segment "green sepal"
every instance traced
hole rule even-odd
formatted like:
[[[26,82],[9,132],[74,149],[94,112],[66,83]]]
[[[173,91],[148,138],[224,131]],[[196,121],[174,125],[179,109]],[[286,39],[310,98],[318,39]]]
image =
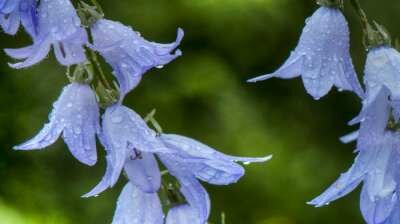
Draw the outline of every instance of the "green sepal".
[[[342,9],[344,8],[344,4],[343,0],[316,0],[316,3],[321,6],[335,8]]]

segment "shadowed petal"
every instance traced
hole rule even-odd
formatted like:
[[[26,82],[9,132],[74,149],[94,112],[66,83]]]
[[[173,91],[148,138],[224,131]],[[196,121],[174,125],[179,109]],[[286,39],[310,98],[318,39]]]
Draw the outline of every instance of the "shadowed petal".
[[[183,31],[179,28],[176,41],[170,44],[160,44],[147,41],[131,28],[120,23],[104,19],[100,19],[91,28],[94,43],[93,48],[101,54],[112,67],[114,71],[113,73],[116,77],[119,83],[122,95],[124,95],[136,87],[140,81],[143,74],[155,67],[161,68],[182,54],[179,50],[174,51],[180,43],[183,37]]]
[[[161,175],[157,161],[152,153],[142,153],[135,158],[128,160],[125,165],[125,171],[131,183],[135,185],[142,191],[148,193],[156,193],[159,189],[161,185]]]
[[[196,214],[196,211],[189,205],[181,205],[174,207],[169,210],[166,220],[166,224],[189,224],[187,223],[194,224],[203,224]]]
[[[284,64],[276,71],[271,74],[255,78],[249,80],[249,82],[255,82],[275,77],[287,79],[297,77],[301,74],[306,91],[317,100],[326,95],[334,85],[341,90],[348,90],[353,91],[362,98],[364,97],[364,92],[358,80],[352,61],[349,50],[350,46],[349,30],[347,22],[341,11],[337,9],[329,7],[321,7],[307,20],[298,44],[296,48],[291,54]]]
[[[62,132],[64,140],[68,146],[72,154],[81,162],[88,165],[93,165],[97,162],[96,143],[95,137],[99,130],[99,110],[97,104],[95,95],[88,85],[75,83],[73,83],[65,87],[60,97],[54,105],[54,107],[49,118],[50,122],[44,126],[37,136],[25,143],[14,148],[22,150],[39,149],[46,147],[55,142]]]
[[[112,223],[113,224],[163,224],[163,213],[160,201],[156,193],[150,193],[152,194],[142,192],[141,190],[129,182],[124,188],[118,200],[117,207]]]

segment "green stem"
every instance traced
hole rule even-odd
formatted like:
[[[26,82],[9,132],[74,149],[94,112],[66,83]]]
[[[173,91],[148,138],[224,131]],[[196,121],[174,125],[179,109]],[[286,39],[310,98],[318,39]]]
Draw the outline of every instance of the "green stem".
[[[90,54],[90,58],[92,62],[96,67],[96,69],[98,72],[100,81],[101,81],[104,86],[108,89],[113,89],[111,85],[108,81],[105,74],[102,69],[101,65],[98,59],[97,55],[93,50],[89,49]]]
[[[363,30],[364,33],[367,33],[368,31],[369,21],[365,12],[362,8],[360,3],[359,0],[351,0],[350,2],[357,12],[357,13],[359,16],[360,20]]]

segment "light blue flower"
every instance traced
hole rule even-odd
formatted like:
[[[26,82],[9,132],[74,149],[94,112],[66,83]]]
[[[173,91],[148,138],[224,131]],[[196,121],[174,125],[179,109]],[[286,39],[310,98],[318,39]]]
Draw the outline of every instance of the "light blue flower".
[[[124,106],[117,104],[108,108],[103,117],[103,128],[100,139],[107,152],[107,167],[105,175],[98,185],[83,197],[96,196],[108,188],[114,186],[123,170],[135,190],[129,190],[136,192],[137,197],[151,197],[150,203],[155,203],[154,195],[159,191],[161,183],[161,175],[156,156],[168,170],[171,175],[175,176],[180,183],[180,190],[194,214],[196,223],[206,223],[210,210],[210,203],[207,191],[202,186],[199,181],[200,180],[217,185],[227,185],[238,181],[244,174],[244,169],[237,162],[248,164],[254,162],[265,162],[272,157],[252,158],[228,156],[192,139],[178,135],[166,134],[157,134],[149,128],[144,120],[132,110]],[[136,212],[131,209],[145,210],[149,204],[143,203],[134,208],[125,207],[132,199],[131,195],[126,194],[124,190],[119,199],[117,210],[114,220],[115,223],[124,223],[125,217],[135,220],[146,220],[149,214]],[[159,213],[156,212],[154,219],[158,220]],[[153,224],[149,221],[142,224]]]
[[[170,44],[160,44],[147,41],[131,28],[120,23],[104,19],[99,19],[91,28],[93,39],[93,48],[100,53],[113,68],[113,73],[116,77],[119,83],[122,95],[124,95],[136,87],[140,81],[144,73],[155,67],[161,68],[182,54],[180,50],[175,50],[180,43],[183,37],[183,31],[179,29],[176,41]]]
[[[65,142],[68,146],[72,154],[81,162],[88,165],[93,165],[97,162],[96,143],[96,134],[100,132],[99,119],[99,110],[94,92],[93,92],[87,84],[72,83],[65,87],[59,99],[54,103],[54,107],[49,117],[49,121],[35,137],[21,145],[14,147],[18,150],[25,150],[42,149],[52,144],[58,139],[61,134]]]
[[[118,199],[117,208],[113,219],[112,224],[163,224],[164,216],[161,204],[157,193],[146,193],[142,191],[137,187],[131,183],[127,183]]]
[[[363,181],[360,206],[363,216],[368,224],[391,224],[398,223],[398,220],[394,222],[389,221],[395,216],[398,217],[399,200],[398,196],[399,182],[399,157],[400,137],[398,133],[386,132],[382,138],[376,141],[374,145],[369,145],[369,147],[359,151],[359,153],[352,167],[345,173],[329,188],[321,195],[309,203],[318,207],[326,205],[333,201],[346,195],[351,192]]]
[[[358,155],[353,165],[346,173],[342,174],[336,182],[321,195],[309,203],[318,207],[323,206],[346,195],[351,192],[361,183],[363,183],[360,206],[364,218],[368,224],[390,224],[399,223],[394,219],[399,217],[398,184],[400,167],[398,162],[400,158],[399,154],[400,150],[400,133],[388,130],[387,126],[391,111],[389,98],[390,94],[390,90],[383,85],[367,86],[367,97],[364,102],[363,110],[356,120],[360,123],[360,129],[344,139],[351,140],[357,139],[357,147]],[[366,73],[372,71],[367,66]],[[372,84],[368,81],[370,77],[366,76],[367,83]],[[370,65],[371,61],[368,61],[366,65]],[[375,65],[377,61],[372,61]]]
[[[47,56],[52,46],[53,46],[56,57],[60,64],[67,66],[84,62],[86,59],[84,46],[87,42],[87,35],[85,29],[81,27],[81,22],[70,0],[41,0],[38,9],[38,22],[37,29],[38,33],[34,40],[33,45],[18,49],[5,49],[6,53],[13,58],[22,60],[24,61],[14,64],[9,65],[14,68],[22,68],[31,66],[40,62]]]
[[[170,151],[161,141],[153,130],[149,128],[144,120],[132,110],[122,105],[117,104],[108,108],[103,116],[102,127],[102,131],[100,139],[107,152],[107,167],[105,175],[98,185],[83,197],[91,197],[99,194],[108,188],[114,186],[118,180],[123,168],[133,184],[140,188],[143,192],[152,193],[159,191],[161,179],[159,168],[154,156],[152,153],[159,152],[168,152]]]
[[[0,0],[0,24],[5,33],[12,35],[16,34],[22,22],[22,24],[27,32],[33,37],[37,34],[36,28],[37,24],[37,18],[36,9],[37,5],[36,0]]]
[[[306,25],[304,29],[297,47],[291,54],[289,58],[278,70],[270,74],[251,79],[248,82],[255,82],[268,79],[274,77],[288,79],[301,76],[307,92],[316,99],[319,99],[327,94],[334,85],[341,90],[348,90],[353,91],[363,98],[364,94],[361,85],[359,84],[349,51],[349,31],[347,22],[341,11],[337,8],[321,7],[306,21]]]
[[[171,175],[175,176],[180,183],[181,188],[180,191],[184,195],[189,207],[194,210],[185,209],[185,211],[194,211],[196,219],[190,219],[195,223],[206,223],[210,213],[210,202],[207,192],[197,179],[215,185],[227,185],[237,182],[244,174],[244,168],[236,163],[239,162],[246,164],[257,162],[265,162],[272,158],[271,156],[260,158],[253,158],[229,156],[219,152],[193,139],[178,135],[170,134],[162,134],[161,138],[166,146],[173,151],[170,153],[156,153]],[[186,215],[193,218],[193,213],[191,212]],[[172,212],[177,212],[173,208]],[[173,218],[176,215],[172,214]]]

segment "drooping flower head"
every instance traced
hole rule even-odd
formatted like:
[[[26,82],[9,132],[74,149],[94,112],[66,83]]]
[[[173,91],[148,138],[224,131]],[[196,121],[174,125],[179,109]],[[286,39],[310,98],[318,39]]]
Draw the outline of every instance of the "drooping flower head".
[[[260,158],[251,158],[230,156],[219,152],[202,143],[190,138],[178,135],[170,134],[162,134],[161,138],[166,146],[175,153],[159,153],[157,154],[161,161],[168,170],[170,174],[174,176],[180,182],[181,192],[185,198],[190,209],[185,207],[186,218],[190,219],[194,223],[206,223],[210,213],[210,203],[207,191],[200,184],[199,180],[215,185],[228,185],[237,182],[244,174],[244,169],[236,162],[242,162],[246,164],[257,162],[264,162],[270,160],[271,156]],[[172,224],[174,219],[175,214],[171,214],[169,219],[172,221],[167,224]],[[180,208],[171,209],[172,213],[179,212]]]
[[[83,197],[96,196],[108,188],[114,186],[124,168],[129,178],[133,177],[133,183],[140,187],[143,192],[158,192],[160,184],[160,173],[157,162],[151,153],[160,152],[167,152],[169,151],[157,137],[155,132],[147,126],[146,122],[136,113],[132,110],[124,106],[118,104],[107,108],[103,116],[102,127],[102,131],[100,139],[107,152],[107,167],[105,175],[99,184],[90,192]]]
[[[136,87],[140,81],[144,73],[155,67],[161,68],[182,54],[180,50],[175,50],[180,43],[183,37],[183,31],[179,29],[176,41],[170,44],[160,44],[148,41],[141,37],[139,33],[135,31],[131,28],[120,23],[104,19],[99,19],[91,28],[93,39],[93,48],[101,54],[112,67],[114,71],[113,72],[119,83],[122,95],[124,95]]]
[[[384,136],[373,144],[371,144],[366,148],[360,151],[352,167],[345,173],[329,188],[321,195],[309,203],[318,207],[326,205],[333,201],[346,195],[351,192],[361,183],[363,184],[360,202],[361,210],[364,218],[368,224],[393,224],[398,223],[398,220],[394,222],[392,221],[394,217],[398,217],[400,211],[398,210],[400,205],[399,197],[400,177],[399,173],[400,167],[398,162],[400,158],[400,136],[398,133],[386,132]]]
[[[159,197],[158,197],[157,193],[146,193],[142,191],[137,187],[131,183],[127,183],[119,197],[115,214],[113,219],[112,224],[163,224],[163,212]]]
[[[41,0],[38,9],[38,23],[37,27],[38,33],[34,40],[33,45],[18,49],[7,49],[5,50],[8,55],[16,59],[20,59],[24,61],[15,64],[11,64],[12,67],[17,68],[22,68],[31,66],[39,62],[45,58],[53,45],[56,57],[60,64],[67,66],[84,62],[86,58],[84,48],[84,46],[87,42],[87,35],[85,30],[81,26],[80,20],[70,0]]]
[[[228,156],[192,139],[178,135],[164,134],[157,134],[149,128],[144,120],[132,110],[124,106],[118,104],[108,107],[103,117],[103,128],[100,138],[107,151],[107,168],[104,177],[96,187],[83,197],[96,196],[116,183],[123,169],[129,181],[119,198],[113,224],[122,224],[127,220],[141,220],[142,222],[130,221],[134,223],[142,223],[146,224],[163,223],[164,214],[157,208],[161,207],[157,194],[161,185],[161,174],[156,157],[180,183],[180,190],[187,203],[183,213],[195,223],[203,224],[207,221],[210,210],[210,203],[207,191],[202,186],[199,181],[200,180],[217,185],[226,185],[237,182],[244,174],[244,168],[235,162],[249,163],[256,162],[263,162],[268,160],[272,157],[258,158],[251,158]],[[169,220],[176,219],[175,211],[182,213],[178,207],[173,207]],[[151,214],[146,210],[150,207],[155,207],[155,212]],[[168,220],[169,224],[175,223]],[[134,204],[131,200],[137,200]]]
[[[306,21],[306,25],[300,38],[298,45],[284,64],[276,72],[248,80],[251,82],[255,82],[268,79],[274,77],[288,79],[301,76],[307,92],[316,99],[319,99],[327,94],[334,85],[341,90],[348,90],[353,91],[361,97],[364,95],[362,88],[359,84],[349,51],[349,31],[347,22],[340,9],[324,6],[320,8]]]
[[[16,34],[21,24],[23,25],[25,29],[32,37],[36,36],[37,32],[36,27],[37,29],[37,17],[36,10],[37,4],[36,0],[0,0],[0,24],[5,33],[12,35]]]
[[[368,56],[365,72],[365,81],[367,89],[362,111],[358,117],[351,122],[354,123],[360,122],[360,130],[350,135],[349,140],[356,139],[358,155],[352,167],[345,173],[329,188],[321,195],[309,203],[318,207],[326,205],[333,201],[346,195],[351,192],[361,183],[363,183],[360,203],[362,215],[368,224],[389,224],[398,223],[400,203],[398,196],[400,183],[400,165],[398,162],[400,158],[400,133],[395,130],[390,130],[389,122],[393,116],[391,104],[391,98],[393,98],[393,93],[390,89],[394,83],[393,75],[395,71],[390,60],[389,54],[392,50],[387,51],[386,47],[381,47],[371,50]]]
[[[68,146],[73,156],[81,162],[88,165],[93,165],[97,162],[96,143],[96,134],[100,132],[99,119],[99,110],[94,92],[93,92],[87,84],[72,83],[65,87],[59,99],[54,103],[54,107],[49,117],[49,123],[45,125],[41,131],[32,139],[14,148],[18,150],[25,150],[42,149],[52,144],[58,139],[61,134],[65,142]]]

